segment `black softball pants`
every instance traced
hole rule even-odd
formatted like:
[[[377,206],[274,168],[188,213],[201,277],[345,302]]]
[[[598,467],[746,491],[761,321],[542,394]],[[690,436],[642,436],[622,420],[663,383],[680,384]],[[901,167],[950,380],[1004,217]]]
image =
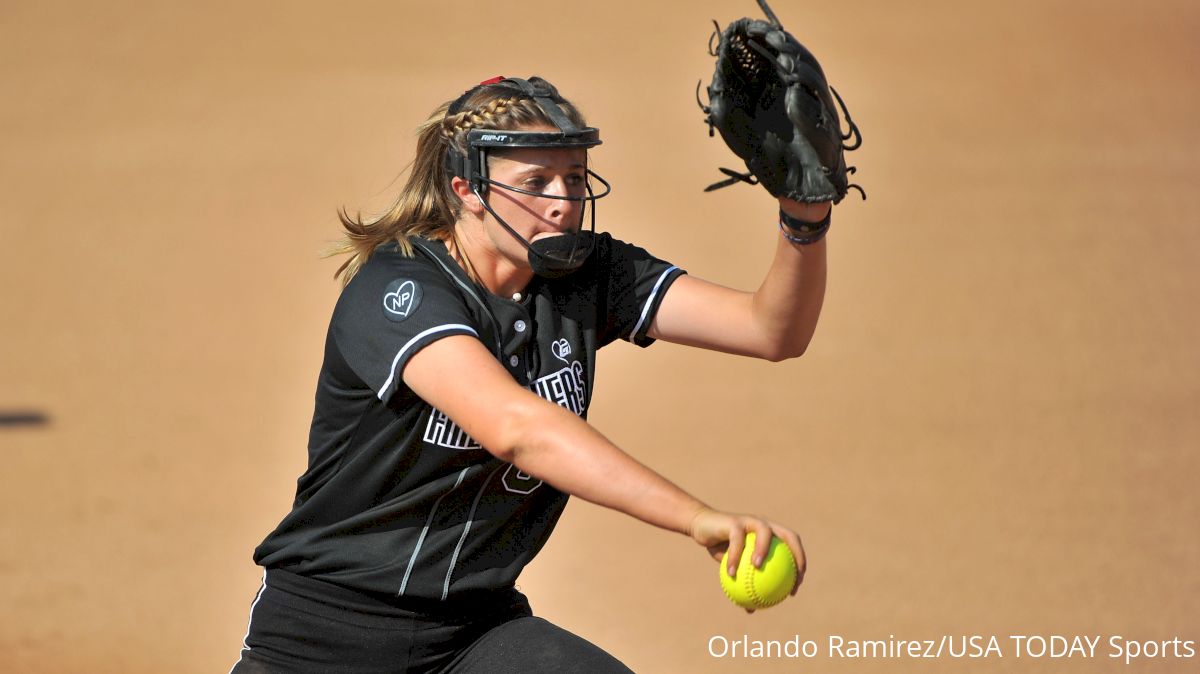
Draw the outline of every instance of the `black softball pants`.
[[[625,665],[590,642],[532,614],[526,598],[516,589],[448,609],[434,604],[427,610],[409,610],[320,581],[270,568],[252,606],[249,626],[240,657],[229,674],[394,674],[405,672],[448,674],[530,674],[541,672],[631,673]]]

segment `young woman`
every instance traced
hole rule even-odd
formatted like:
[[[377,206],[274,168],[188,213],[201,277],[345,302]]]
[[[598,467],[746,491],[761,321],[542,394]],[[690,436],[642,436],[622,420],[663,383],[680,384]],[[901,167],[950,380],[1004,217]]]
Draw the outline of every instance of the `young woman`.
[[[601,142],[574,107],[543,79],[495,78],[441,106],[420,128],[417,155],[406,186],[391,211],[367,223],[345,215],[346,285],[333,313],[318,383],[307,470],[299,479],[293,510],[256,550],[255,561],[266,569],[235,672],[624,672],[626,666],[587,641],[534,616],[514,584],[519,572],[543,546],[571,494],[692,538],[718,559],[727,547],[737,561],[747,532],[757,533],[756,563],[761,562],[772,534],[787,542],[803,571],[805,556],[796,532],[769,520],[712,509],[619,449],[586,422],[597,349],[619,338],[645,347],[657,339],[773,360],[802,355],[815,329],[825,285],[825,241],[781,233],[775,259],[757,292],[737,292],[698,279],[634,246],[594,231],[593,179],[607,185],[587,168],[587,149]],[[780,202],[786,216],[827,228],[830,205]]]

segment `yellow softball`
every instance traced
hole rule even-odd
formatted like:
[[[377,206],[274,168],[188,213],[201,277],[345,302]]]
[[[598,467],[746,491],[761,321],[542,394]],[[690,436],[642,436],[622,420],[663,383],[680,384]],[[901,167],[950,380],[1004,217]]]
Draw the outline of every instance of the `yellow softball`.
[[[728,551],[723,557],[719,568],[720,582],[725,593],[735,604],[748,609],[761,609],[775,605],[787,597],[794,586],[798,570],[793,556],[787,545],[777,537],[773,537],[761,569],[754,567],[752,561],[755,543],[755,533],[748,533],[746,539],[745,546],[734,577],[728,574]]]

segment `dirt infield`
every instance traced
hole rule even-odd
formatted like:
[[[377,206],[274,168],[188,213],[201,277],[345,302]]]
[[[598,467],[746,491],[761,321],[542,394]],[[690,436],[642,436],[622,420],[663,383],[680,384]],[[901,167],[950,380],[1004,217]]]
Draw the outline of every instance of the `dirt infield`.
[[[799,529],[810,555],[810,575],[797,598],[751,617],[731,607],[718,586],[715,565],[693,543],[576,500],[520,584],[539,614],[591,639],[640,672],[1196,671],[1198,657],[1113,658],[1110,639],[1200,641],[1200,319],[1200,125],[1200,5],[1188,2],[860,2],[831,5],[774,0],[779,18],[818,55],[864,133],[865,146],[851,157],[870,200],[848,199],[835,209],[826,310],[809,353],[795,362],[760,363],[668,345],[605,350],[590,421],[633,454],[713,505],[768,514]],[[436,104],[487,76],[542,74],[578,103],[605,138],[592,160],[616,188],[599,206],[598,226],[720,284],[754,288],[773,253],[772,199],[755,187],[700,193],[734,158],[718,139],[709,139],[692,94],[712,66],[704,47],[713,24],[758,13],[754,2],[463,3],[7,2],[0,11],[1,217],[0,415],[44,414],[46,424],[0,423],[0,672],[224,673],[235,660],[260,575],[250,551],[288,509],[301,471],[326,323],[338,289],[322,250],[338,235],[335,208],[372,211],[388,202],[414,149],[412,130]],[[835,657],[832,639],[893,641],[998,636],[1002,658]],[[1093,659],[1019,653],[1013,636],[1101,636]],[[718,656],[723,644],[800,638],[820,645],[814,658]]]

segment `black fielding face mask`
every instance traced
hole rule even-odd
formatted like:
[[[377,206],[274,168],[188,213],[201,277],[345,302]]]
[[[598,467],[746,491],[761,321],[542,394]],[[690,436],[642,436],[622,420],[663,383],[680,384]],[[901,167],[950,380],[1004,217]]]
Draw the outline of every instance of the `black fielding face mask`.
[[[558,130],[553,132],[493,129],[472,129],[467,133],[465,154],[448,147],[446,168],[448,177],[460,177],[469,181],[472,191],[489,213],[515,238],[526,248],[529,265],[537,276],[551,279],[563,277],[581,268],[593,251],[595,239],[595,209],[593,204],[589,230],[583,230],[588,202],[592,202],[612,192],[610,184],[588,168],[587,195],[576,197],[552,195],[529,191],[492,180],[487,176],[487,156],[489,151],[519,148],[574,148],[586,150],[601,144],[598,130],[591,127],[580,128],[573,123],[559,105],[561,100],[552,85],[539,78],[522,79],[498,77],[486,81],[466,92],[450,105],[447,114],[456,114],[472,94],[481,87],[503,87],[534,100]],[[577,230],[529,242],[514,230],[493,210],[485,196],[490,186],[537,197],[584,202]],[[603,184],[605,190],[599,194],[592,193],[591,178]]]

